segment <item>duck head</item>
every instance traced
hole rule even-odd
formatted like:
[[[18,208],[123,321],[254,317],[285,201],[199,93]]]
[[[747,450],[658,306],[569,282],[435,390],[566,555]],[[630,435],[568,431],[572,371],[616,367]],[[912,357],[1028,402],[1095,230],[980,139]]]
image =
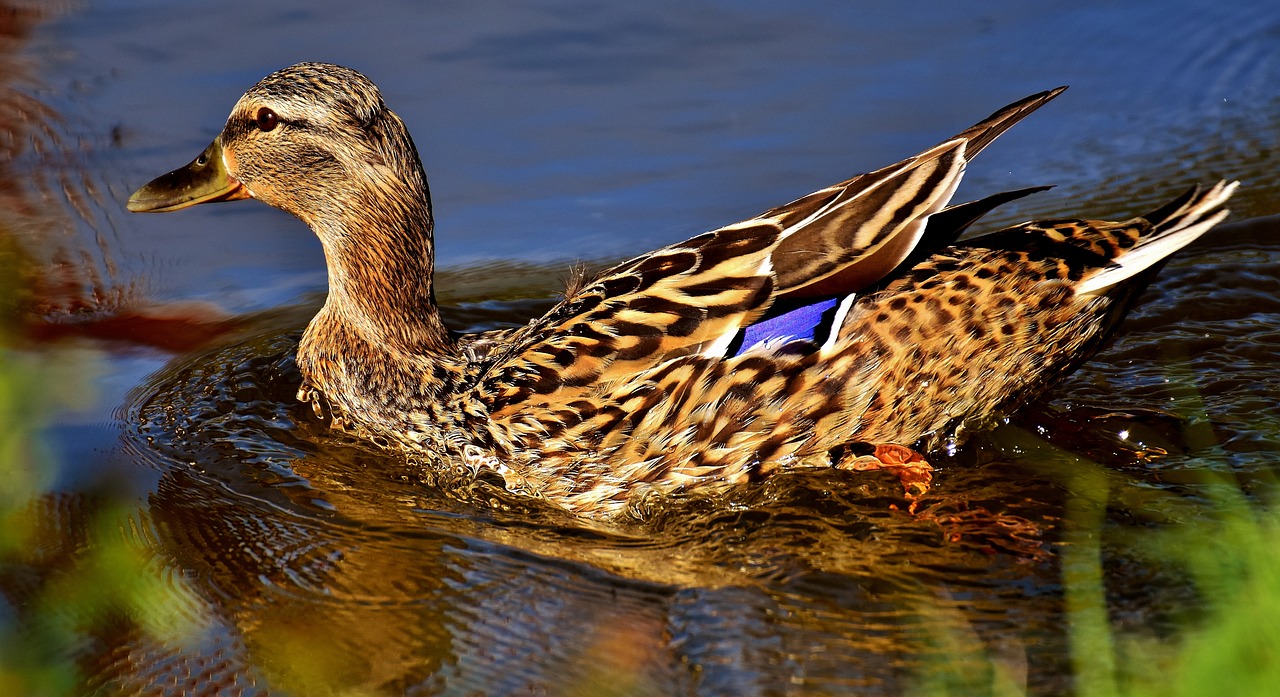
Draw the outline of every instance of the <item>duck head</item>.
[[[373,342],[388,341],[411,350],[448,345],[447,333],[439,321],[432,287],[433,237],[429,191],[418,153],[401,119],[386,107],[377,86],[357,71],[328,63],[302,63],[272,73],[253,86],[237,101],[220,135],[189,165],[154,179],[132,195],[126,206],[133,212],[173,211],[202,203],[254,198],[299,217],[317,234],[324,248],[329,272],[329,297],[325,308]]]
[[[301,63],[270,74],[247,91],[236,103],[219,137],[189,165],[154,179],[131,196],[127,209],[136,212],[165,212],[203,203],[252,197],[293,214],[316,229],[353,210],[371,203],[366,196],[383,194],[390,184],[397,184],[401,196],[414,196],[429,209],[426,182],[416,150],[402,121],[385,106],[378,88],[358,71],[324,63]]]

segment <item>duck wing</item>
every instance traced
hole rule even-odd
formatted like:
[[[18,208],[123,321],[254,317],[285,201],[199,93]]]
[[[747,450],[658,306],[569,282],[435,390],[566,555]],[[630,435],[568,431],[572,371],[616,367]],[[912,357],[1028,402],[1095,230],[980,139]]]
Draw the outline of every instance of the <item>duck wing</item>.
[[[723,358],[742,330],[762,317],[776,301],[852,293],[878,282],[909,256],[924,234],[930,216],[943,211],[961,179],[966,162],[1007,129],[1066,88],[1058,88],[1020,100],[931,149],[889,167],[855,177],[754,217],[616,265],[571,294],[548,313],[513,334],[507,348],[498,352],[479,377],[477,391],[495,417],[531,398],[627,377],[675,357],[690,355]]]
[[[882,445],[931,449],[962,425],[981,422],[1024,401],[1089,358],[1106,339],[1152,272],[1170,255],[1222,220],[1235,183],[1222,183],[1203,191],[1196,189],[1150,214],[1124,222],[1070,219],[1034,221],[945,248],[876,291],[841,304],[842,316],[830,340],[799,352],[760,344],[731,359],[688,354],[614,382],[600,384],[579,399],[529,402],[526,410],[508,422],[514,432],[537,446],[537,493],[577,511],[613,516],[648,492],[697,486],[701,492],[763,478],[780,469],[814,466],[867,468],[867,458],[878,459]]]
[[[1197,187],[1149,214],[1121,222],[1075,219],[1033,221],[964,241],[936,253],[878,292],[856,299],[825,350],[838,352],[852,346],[875,365],[862,379],[878,385],[861,414],[860,439],[909,443],[946,434],[957,423],[1015,407],[1092,356],[1122,318],[1148,279],[1168,257],[1206,232],[1228,215],[1223,206],[1238,184],[1221,182],[1204,191]]]
[[[735,342],[734,356],[761,343],[799,339],[822,342],[831,330],[840,296],[806,297],[798,294],[792,297],[778,299],[761,318],[746,327]],[[995,194],[978,200],[950,206],[930,216],[924,232],[910,253],[877,286],[899,277],[931,255],[956,242],[969,226],[996,207],[1017,199],[1052,188],[1048,186],[1038,186]]]

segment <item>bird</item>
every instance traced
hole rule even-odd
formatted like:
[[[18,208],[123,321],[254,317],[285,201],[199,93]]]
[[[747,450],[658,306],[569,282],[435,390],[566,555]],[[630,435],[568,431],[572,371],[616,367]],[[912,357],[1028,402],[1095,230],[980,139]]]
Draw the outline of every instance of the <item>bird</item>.
[[[753,217],[643,254],[571,284],[551,310],[522,326],[474,334],[452,333],[441,318],[434,290],[434,221],[426,174],[407,128],[368,78],[354,69],[323,63],[300,63],[269,74],[239,97],[218,137],[192,163],[144,184],[126,203],[131,212],[172,211],[203,203],[254,198],[306,222],[322,243],[329,293],[298,343],[299,397],[338,430],[404,456],[418,466],[500,477],[505,487],[589,519],[614,520],[643,511],[656,496],[722,492],[802,467],[890,471],[914,502],[929,488],[934,469],[924,454],[970,424],[980,424],[1023,404],[1093,356],[1163,261],[1223,220],[1236,181],[1195,187],[1145,215],[1118,222],[1072,218],[1032,221],[984,234],[967,234],[968,227],[997,205],[1048,187],[1032,187],[955,205],[950,203],[969,161],[1010,127],[1063,92],[1064,86],[1023,98],[918,155],[835,184]]]

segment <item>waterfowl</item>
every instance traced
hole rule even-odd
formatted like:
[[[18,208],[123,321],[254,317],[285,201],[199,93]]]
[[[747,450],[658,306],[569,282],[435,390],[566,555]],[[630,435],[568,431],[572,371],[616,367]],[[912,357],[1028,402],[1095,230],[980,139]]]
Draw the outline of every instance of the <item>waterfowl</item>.
[[[799,466],[894,470],[917,493],[929,483],[930,467],[921,454],[959,427],[1016,406],[1091,356],[1159,263],[1221,221],[1235,182],[1194,189],[1146,215],[1122,222],[1071,219],[1035,221],[957,242],[968,225],[994,206],[1033,190],[1009,192],[959,206],[948,206],[969,160],[1005,130],[1062,92],[1062,88],[1027,97],[914,157],[826,188],[752,218],[631,259],[571,287],[553,310],[519,328],[457,338],[443,325],[433,291],[433,218],[426,177],[405,125],[384,103],[376,86],[354,69],[308,62],[269,74],[238,99],[220,135],[193,163],[145,184],[127,203],[131,211],[170,211],[201,203],[252,197],[293,214],[310,226],[324,246],[329,295],[301,338],[296,359],[304,379],[298,396],[345,430],[433,466],[498,472],[511,490],[542,497],[582,516],[615,517],[654,492],[718,490]],[[778,331],[779,322],[800,317],[809,329]]]

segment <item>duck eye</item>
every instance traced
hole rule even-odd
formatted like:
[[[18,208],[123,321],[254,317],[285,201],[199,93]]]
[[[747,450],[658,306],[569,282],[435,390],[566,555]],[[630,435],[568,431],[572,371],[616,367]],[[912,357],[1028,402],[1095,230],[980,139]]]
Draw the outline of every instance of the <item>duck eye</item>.
[[[272,109],[265,107],[261,107],[258,111],[254,119],[254,121],[259,129],[264,132],[273,130],[280,121],[277,115]]]

